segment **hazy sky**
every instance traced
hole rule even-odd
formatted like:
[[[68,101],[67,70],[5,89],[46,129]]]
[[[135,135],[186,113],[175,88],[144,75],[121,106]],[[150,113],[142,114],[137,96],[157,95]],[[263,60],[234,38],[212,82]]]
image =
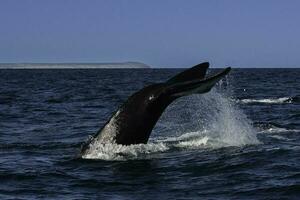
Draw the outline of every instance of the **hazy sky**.
[[[221,67],[228,65],[239,67],[300,67],[300,0],[182,0],[60,0],[0,0],[0,62],[108,62],[139,61],[156,67],[188,67],[203,61],[210,61],[213,66]]]

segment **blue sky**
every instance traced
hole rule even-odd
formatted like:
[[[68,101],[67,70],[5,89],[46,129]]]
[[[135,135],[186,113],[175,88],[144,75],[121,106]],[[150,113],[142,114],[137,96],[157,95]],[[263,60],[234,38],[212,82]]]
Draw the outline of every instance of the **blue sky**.
[[[300,67],[300,1],[292,0],[196,0],[100,0],[0,0],[0,62],[108,62],[139,61],[157,67],[188,67],[203,61],[209,61],[213,66],[220,67],[226,66],[247,67]]]

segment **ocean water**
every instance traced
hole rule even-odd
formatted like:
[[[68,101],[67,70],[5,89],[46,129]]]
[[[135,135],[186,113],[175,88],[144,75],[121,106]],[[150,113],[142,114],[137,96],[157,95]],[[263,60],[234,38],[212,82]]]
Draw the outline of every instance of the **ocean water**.
[[[78,157],[82,143],[97,132],[127,97],[144,86],[166,80],[184,69],[50,69],[18,69],[1,69],[0,77],[0,199],[189,199],[300,199],[300,69],[235,69],[209,93],[181,98],[169,106],[157,124],[153,131],[148,144],[125,146],[109,144],[97,147],[88,156]]]

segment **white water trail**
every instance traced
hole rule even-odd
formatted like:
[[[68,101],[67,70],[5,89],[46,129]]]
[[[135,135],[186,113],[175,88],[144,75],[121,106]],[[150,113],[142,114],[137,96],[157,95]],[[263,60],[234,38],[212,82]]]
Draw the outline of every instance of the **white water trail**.
[[[244,103],[246,104],[251,103],[256,103],[273,104],[279,104],[288,103],[292,103],[292,98],[290,97],[282,97],[278,98],[273,98],[257,99],[242,99],[238,101]]]

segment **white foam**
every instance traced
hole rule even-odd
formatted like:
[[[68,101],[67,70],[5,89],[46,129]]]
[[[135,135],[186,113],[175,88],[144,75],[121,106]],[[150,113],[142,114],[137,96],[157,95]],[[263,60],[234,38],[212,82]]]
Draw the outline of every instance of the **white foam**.
[[[132,145],[126,146],[113,143],[108,143],[106,144],[100,143],[96,144],[95,143],[96,148],[82,156],[82,158],[87,159],[92,159],[113,160],[121,160],[136,159],[142,154],[144,155],[158,152],[162,152],[167,150],[169,149],[165,144],[161,143],[157,143],[157,144],[153,143],[143,144]]]
[[[258,99],[245,99],[239,100],[240,102],[248,104],[246,103],[257,103],[274,104],[291,103],[292,103],[292,101],[290,97],[282,97],[280,98],[274,98]]]

